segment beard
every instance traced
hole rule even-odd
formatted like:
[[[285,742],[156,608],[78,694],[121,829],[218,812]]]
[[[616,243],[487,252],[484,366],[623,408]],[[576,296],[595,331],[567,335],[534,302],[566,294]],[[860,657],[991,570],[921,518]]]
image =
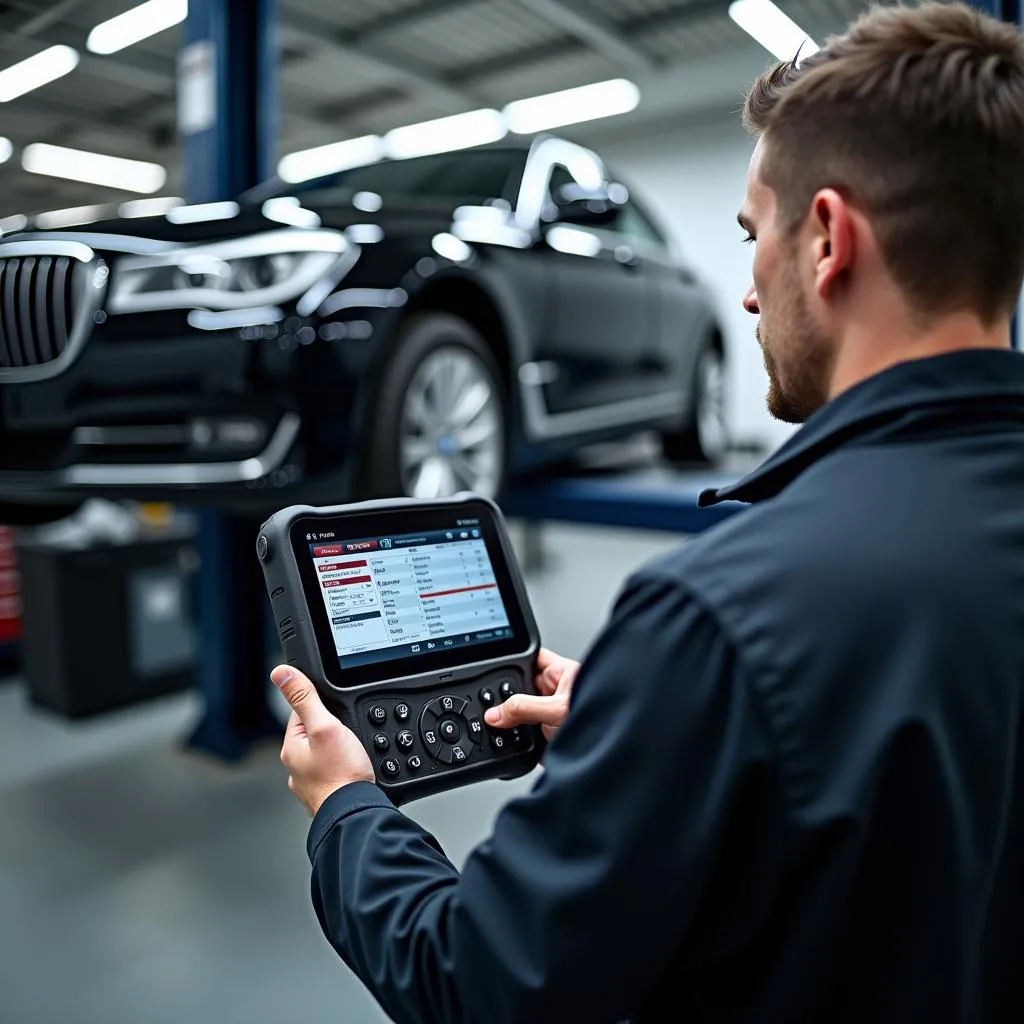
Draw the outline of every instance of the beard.
[[[795,274],[787,270],[777,287],[781,302],[767,323],[763,315],[755,331],[769,379],[767,407],[773,418],[788,424],[801,424],[827,403],[833,360],[831,348],[827,338],[814,323],[809,307]]]

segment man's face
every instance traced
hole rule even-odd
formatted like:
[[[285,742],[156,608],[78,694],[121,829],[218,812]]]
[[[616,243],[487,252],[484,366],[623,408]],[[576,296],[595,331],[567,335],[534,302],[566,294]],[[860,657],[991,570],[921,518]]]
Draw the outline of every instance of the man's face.
[[[814,296],[811,275],[806,283],[799,264],[800,250],[799,230],[787,235],[778,219],[776,193],[760,178],[765,145],[762,137],[756,146],[748,172],[746,197],[738,219],[741,225],[756,242],[753,264],[753,285],[743,300],[744,308],[760,318],[756,331],[769,379],[767,406],[772,417],[787,423],[802,423],[828,401],[833,345],[813,316]]]

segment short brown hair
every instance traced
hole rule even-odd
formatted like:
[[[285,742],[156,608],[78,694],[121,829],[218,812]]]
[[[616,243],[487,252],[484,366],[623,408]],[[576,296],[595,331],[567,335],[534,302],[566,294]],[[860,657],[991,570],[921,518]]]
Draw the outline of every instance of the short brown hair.
[[[755,135],[764,135],[763,180],[776,192],[785,229],[792,232],[804,221],[814,194],[823,187],[836,187],[867,213],[889,269],[914,310],[924,318],[958,309],[972,309],[988,324],[1013,311],[1024,279],[1024,41],[1018,29],[964,5],[933,3],[916,6],[874,7],[815,54],[775,66],[756,81],[745,100],[744,121]]]

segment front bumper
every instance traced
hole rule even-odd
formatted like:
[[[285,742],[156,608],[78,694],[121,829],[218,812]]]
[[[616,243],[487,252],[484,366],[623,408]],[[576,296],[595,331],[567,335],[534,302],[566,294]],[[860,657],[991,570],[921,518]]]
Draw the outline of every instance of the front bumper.
[[[54,494],[83,490],[91,492],[107,488],[127,490],[177,488],[187,489],[252,484],[271,477],[276,473],[284,473],[278,479],[281,485],[294,482],[296,476],[283,468],[299,437],[301,422],[297,413],[289,412],[281,417],[267,444],[259,454],[238,460],[170,463],[155,462],[91,463],[76,463],[50,470],[22,471],[0,471],[0,495],[15,499],[22,495],[43,493]]]

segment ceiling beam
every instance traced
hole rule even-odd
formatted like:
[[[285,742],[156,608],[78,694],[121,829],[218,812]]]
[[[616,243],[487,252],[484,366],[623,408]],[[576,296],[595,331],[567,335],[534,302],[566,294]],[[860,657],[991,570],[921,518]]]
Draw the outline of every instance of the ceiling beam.
[[[361,44],[381,39],[394,32],[406,31],[411,27],[431,20],[438,17],[452,15],[467,7],[478,6],[486,0],[423,0],[413,6],[396,9],[386,14],[380,14],[365,22],[353,31],[351,41]]]
[[[417,61],[404,55],[389,54],[381,45],[361,35],[356,41],[330,23],[308,15],[291,14],[281,27],[282,34],[316,50],[328,48],[354,67],[361,66],[372,73],[380,74],[410,93],[426,96],[443,108],[450,108],[455,112],[486,105],[469,91],[451,83]]]
[[[654,70],[657,63],[640,46],[623,36],[621,27],[589,5],[583,5],[577,0],[519,0],[520,4],[577,39],[629,72],[642,72]]]
[[[64,0],[42,10],[35,8],[36,13],[4,33],[10,38],[17,39],[27,39],[35,37],[52,25],[58,22],[76,8],[82,6],[83,0]],[[10,45],[6,39],[3,45]]]

